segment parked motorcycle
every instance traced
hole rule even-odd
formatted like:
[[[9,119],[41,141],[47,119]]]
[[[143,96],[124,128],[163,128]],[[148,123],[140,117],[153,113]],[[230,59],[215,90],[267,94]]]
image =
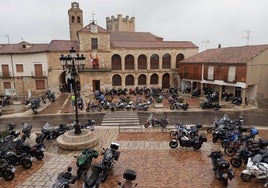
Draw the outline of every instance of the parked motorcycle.
[[[23,143],[27,138],[30,138],[32,127],[32,125],[30,125],[27,123],[22,123],[22,134],[21,139]]]
[[[0,106],[6,107],[4,106],[10,105],[10,101],[11,97],[7,95],[6,95],[1,99],[0,100]]]
[[[186,136],[188,136],[193,137],[198,136],[199,129],[203,126],[201,125],[203,124],[197,123],[189,128],[188,128],[182,123],[178,121],[176,125],[175,126],[175,130],[171,130],[169,134],[172,139],[176,139],[179,133],[181,133],[185,135]]]
[[[30,169],[32,165],[32,157],[27,157],[29,156],[25,153],[24,153],[17,155],[15,152],[11,151],[2,151],[1,156],[1,158],[3,158],[7,160],[10,165],[17,166],[21,166],[25,169]]]
[[[226,186],[228,185],[228,179],[231,180],[234,178],[234,174],[232,169],[231,169],[228,161],[224,158],[222,153],[220,152],[222,151],[212,151],[208,157],[212,159],[211,160],[213,166],[213,170],[217,179],[222,182],[223,185]]]
[[[36,137],[36,143],[40,143],[44,141],[45,139],[48,140],[56,139],[59,136],[63,134],[67,131],[70,130],[70,126],[69,128],[68,126],[64,124],[60,124],[58,128],[52,128],[48,127],[50,126],[48,122],[41,128],[41,134]]]
[[[200,149],[202,146],[203,142],[207,142],[207,138],[205,133],[201,133],[200,136],[197,136],[193,137],[187,136],[182,133],[179,133],[176,139],[171,140],[169,143],[170,148],[172,148],[173,149],[178,147],[178,145],[179,143],[181,147],[192,147],[196,150]]]
[[[2,106],[0,104],[0,117],[3,115],[2,110]]]
[[[241,178],[244,182],[248,182],[252,179],[258,179],[265,180],[264,188],[265,187],[268,185],[268,166],[267,162],[262,162],[262,155],[258,154],[253,157],[249,157],[248,160],[247,164],[246,169],[242,171],[241,176],[240,176]]]
[[[136,171],[129,169],[128,169],[124,171],[123,177],[125,180],[126,181],[122,184],[120,181],[118,184],[120,188],[133,188],[137,186],[139,184],[137,183],[132,182],[135,181],[136,177],[137,176]]]
[[[119,147],[119,144],[114,142],[112,142],[109,148],[104,149],[103,147],[104,153],[103,158],[101,162],[103,169],[101,173],[101,181],[104,182],[107,178],[110,172],[114,166],[116,162],[117,161],[118,161],[120,155],[120,151],[118,151]]]
[[[58,174],[57,179],[53,182],[52,187],[53,188],[65,188],[69,187],[70,184],[74,184],[76,180],[77,177],[73,175],[72,174],[72,167],[68,167],[67,171],[65,172],[60,172],[62,173]]]
[[[2,177],[6,180],[9,181],[13,180],[15,175],[14,174],[14,173],[16,169],[11,165],[10,165],[6,159],[1,158],[0,161],[0,177]]]
[[[101,182],[101,177],[103,169],[104,169],[102,164],[96,164],[92,165],[91,171],[91,175],[84,180],[84,184],[83,182],[82,188],[98,188]]]
[[[170,107],[171,110],[177,109],[177,110],[181,109],[186,110],[188,109],[189,105],[188,103],[182,103],[176,102],[170,105]]]
[[[45,93],[44,95],[46,99],[47,98],[50,102],[54,102],[55,100],[55,96],[54,92],[52,92],[49,88]]]
[[[40,106],[40,99],[36,98],[35,99],[31,99],[30,104],[31,104],[31,108],[34,114],[37,114],[39,112],[37,110]]]
[[[221,106],[218,102],[214,102],[209,100],[205,101],[204,101],[200,103],[200,107],[203,109],[212,109],[212,108],[216,110],[220,109],[221,107]]]
[[[88,119],[86,123],[81,125],[81,127],[80,125],[81,129],[90,129],[92,132],[94,130],[95,122],[94,120],[90,119]]]
[[[81,110],[83,110],[84,106],[83,99],[80,97],[78,97],[77,100],[77,107]]]
[[[86,112],[89,112],[90,110],[94,112],[96,110],[100,112],[101,110],[102,112],[102,105],[98,104],[94,104],[93,101],[89,101],[87,105]]]
[[[146,111],[149,109],[150,105],[150,101],[148,101],[144,103],[138,102],[137,104],[137,102],[134,104],[132,104],[132,110],[135,111],[135,110]]]
[[[148,128],[150,126],[155,127],[159,127],[166,128],[168,125],[169,123],[169,119],[166,115],[165,117],[161,119],[157,119],[153,117],[153,114],[151,114],[148,118],[144,125],[145,128]]]
[[[77,160],[76,159],[77,171],[77,179],[79,179],[83,176],[84,178],[91,165],[92,159],[93,158],[97,158],[99,154],[98,151],[90,148],[85,148],[79,156],[74,156]]]
[[[29,156],[35,157],[36,159],[41,160],[42,160],[44,156],[45,146],[43,143],[36,144],[32,146],[30,146],[30,144],[26,142],[24,142],[19,138],[17,138],[13,140],[15,144],[14,148],[17,154],[20,154],[25,153]]]

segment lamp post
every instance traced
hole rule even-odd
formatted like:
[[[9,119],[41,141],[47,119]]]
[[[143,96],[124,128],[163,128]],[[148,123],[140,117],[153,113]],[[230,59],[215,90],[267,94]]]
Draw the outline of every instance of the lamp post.
[[[66,69],[70,71],[72,77],[73,82],[72,84],[75,98],[74,102],[75,108],[75,122],[74,127],[75,129],[74,134],[81,134],[81,128],[79,123],[78,112],[77,98],[78,92],[77,94],[76,76],[78,73],[81,67],[83,71],[85,63],[85,58],[82,53],[82,55],[76,54],[76,51],[72,46],[70,50],[70,55],[67,56],[61,55],[60,60],[61,65],[63,68],[64,71]]]

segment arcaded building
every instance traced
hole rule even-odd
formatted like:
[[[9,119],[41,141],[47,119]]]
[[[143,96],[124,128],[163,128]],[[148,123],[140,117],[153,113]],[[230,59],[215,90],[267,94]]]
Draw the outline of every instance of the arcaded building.
[[[65,72],[60,66],[55,64],[60,64],[57,58],[59,58],[61,52],[68,56],[68,49],[72,43],[79,53],[86,57],[86,63],[84,68],[76,78],[80,82],[82,92],[91,92],[97,90],[101,90],[106,88],[119,87],[131,89],[137,86],[158,87],[164,88],[173,87],[178,87],[178,63],[184,59],[198,53],[198,47],[190,41],[165,41],[160,37],[148,32],[135,32],[135,17],[123,17],[119,14],[116,18],[113,16],[106,18],[106,29],[98,25],[96,20],[92,20],[88,25],[83,26],[83,12],[79,7],[79,3],[73,2],[70,9],[68,10],[70,34],[70,41],[63,41],[55,40],[50,43],[49,51],[51,56],[50,67],[52,68],[51,79],[49,79],[49,85],[54,87],[65,84]]]

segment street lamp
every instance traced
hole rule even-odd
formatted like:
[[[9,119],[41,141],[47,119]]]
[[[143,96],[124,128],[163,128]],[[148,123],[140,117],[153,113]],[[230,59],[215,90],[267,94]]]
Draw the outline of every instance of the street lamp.
[[[79,124],[78,112],[77,97],[77,93],[76,76],[80,69],[81,66],[82,70],[84,69],[85,62],[85,58],[82,53],[82,55],[76,54],[76,51],[72,46],[70,50],[70,55],[64,56],[65,55],[61,55],[60,59],[60,63],[64,71],[65,69],[69,70],[73,79],[73,84],[72,82],[73,87],[75,102],[74,100],[75,110],[75,122],[74,127],[75,129],[74,134],[81,134],[81,128]]]

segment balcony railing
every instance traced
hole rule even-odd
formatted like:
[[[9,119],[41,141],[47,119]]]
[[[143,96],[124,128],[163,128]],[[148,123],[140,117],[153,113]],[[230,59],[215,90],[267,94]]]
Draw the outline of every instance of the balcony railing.
[[[46,71],[31,71],[31,76],[34,77],[41,78],[42,77],[46,77],[47,76]]]
[[[9,78],[13,77],[13,76],[12,72],[0,72],[0,77],[3,78]]]

